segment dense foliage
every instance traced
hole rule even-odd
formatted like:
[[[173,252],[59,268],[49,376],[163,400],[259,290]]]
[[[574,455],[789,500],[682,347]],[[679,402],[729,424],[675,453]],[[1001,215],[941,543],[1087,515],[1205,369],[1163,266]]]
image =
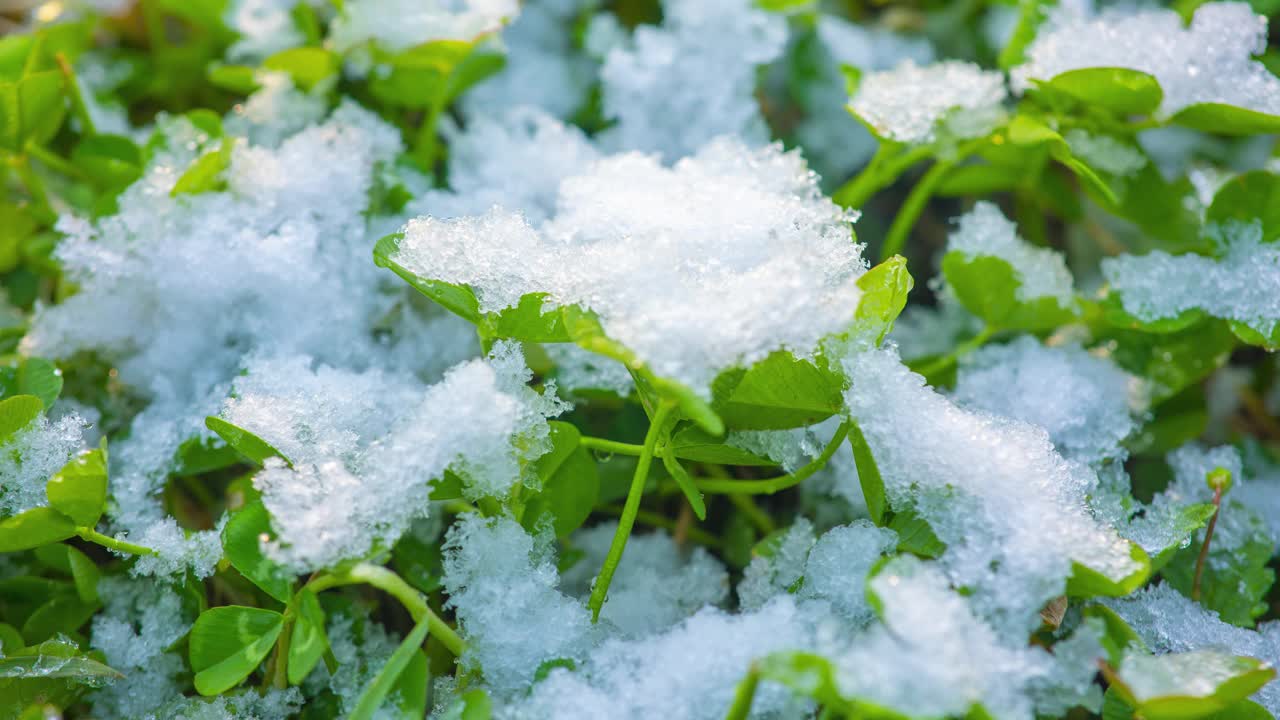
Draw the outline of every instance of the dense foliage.
[[[487,718],[1262,719],[1280,714],[1280,597],[1273,586],[1280,533],[1280,281],[1280,57],[1267,42],[1273,1],[1111,5],[1101,1],[513,0],[55,0],[9,4],[0,16],[0,431],[0,718]]]

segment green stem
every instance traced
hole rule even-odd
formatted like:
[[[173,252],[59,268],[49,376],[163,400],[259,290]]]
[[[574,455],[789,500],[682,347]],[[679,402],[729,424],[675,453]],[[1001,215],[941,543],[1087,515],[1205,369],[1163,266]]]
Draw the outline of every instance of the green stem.
[[[115,551],[137,555],[152,555],[156,554],[155,550],[147,547],[110,537],[88,527],[79,527],[76,534],[84,540],[95,543]]]
[[[658,513],[643,510],[639,510],[636,515],[636,522],[674,532],[678,523]],[[686,531],[688,539],[701,545],[714,548],[721,548],[723,544],[719,537],[695,527],[689,527]],[[624,512],[624,505],[610,504],[598,507],[597,511],[610,515],[619,516]]]
[[[724,720],[746,720],[749,716],[760,678],[758,669],[753,665],[737,687],[734,700]]]
[[[592,621],[596,622],[606,598],[610,583],[622,556],[628,538],[635,522],[656,445],[675,406],[669,401],[663,400],[658,405],[651,420],[628,494],[618,521],[618,526],[601,570],[593,586],[588,605],[592,612]]]
[[[881,143],[875,155],[865,168],[855,177],[836,191],[832,200],[842,207],[855,208],[863,206],[875,193],[892,184],[908,169],[931,155],[935,148],[930,145],[915,146],[902,152],[900,143]]]
[[[819,456],[795,472],[772,478],[756,480],[695,479],[696,487],[704,493],[735,494],[772,494],[793,487],[823,468],[845,440],[851,423],[847,420],[840,425],[831,441]]]
[[[428,632],[440,642],[456,657],[461,655],[465,649],[465,642],[453,629],[431,610],[425,597],[394,572],[385,567],[361,562],[347,571],[322,575],[309,583],[307,587],[316,592],[339,586],[357,584],[368,584],[392,595],[406,608],[415,623],[427,619]]]
[[[880,178],[881,168],[885,161],[894,151],[894,146],[889,143],[882,142],[866,166],[856,175],[839,188],[832,196],[833,201],[842,207],[861,207],[870,196],[883,186]]]
[[[65,79],[69,96],[72,106],[72,111],[80,122],[82,133],[88,136],[98,135],[97,130],[84,97],[83,92],[74,69],[66,58],[63,53],[56,53],[55,59]]]
[[[272,676],[272,683],[276,689],[285,690],[288,686],[288,677],[287,670],[294,619],[287,614],[285,623],[278,638],[274,652],[274,664]]]
[[[916,371],[920,375],[928,379],[950,368],[958,363],[959,359],[986,344],[998,331],[987,325],[974,337],[957,346],[952,352],[936,359],[932,362]]]
[[[619,442],[606,439],[587,436],[581,436],[580,445],[591,450],[607,453],[639,457],[644,451],[644,446],[635,444]]]
[[[414,145],[414,155],[424,171],[429,174],[433,172],[438,151],[437,127],[443,107],[434,104],[428,111],[419,129]]]
[[[909,234],[937,187],[949,172],[986,142],[986,137],[977,141],[973,141],[960,146],[952,157],[937,160],[912,189],[894,219],[887,234],[880,255],[882,261],[902,252]]]

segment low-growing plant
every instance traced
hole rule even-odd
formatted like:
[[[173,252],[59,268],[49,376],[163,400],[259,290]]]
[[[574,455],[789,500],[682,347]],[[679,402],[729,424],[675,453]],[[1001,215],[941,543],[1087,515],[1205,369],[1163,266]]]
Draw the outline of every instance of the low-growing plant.
[[[1250,720],[1280,713],[1275,563],[1280,535],[1280,303],[1280,80],[1267,31],[1276,3],[1174,1],[1169,8],[1060,1],[819,3],[808,0],[58,0],[0,11],[0,353],[0,718],[677,718]]]

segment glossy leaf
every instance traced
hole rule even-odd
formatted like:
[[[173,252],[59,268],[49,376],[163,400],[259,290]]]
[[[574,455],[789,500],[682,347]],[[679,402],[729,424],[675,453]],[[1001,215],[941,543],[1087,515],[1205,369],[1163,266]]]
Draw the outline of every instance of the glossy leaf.
[[[141,177],[145,164],[141,149],[129,138],[116,135],[100,134],[86,137],[79,142],[72,154],[71,159],[74,164],[85,172],[98,187],[113,192],[118,192]]]
[[[1213,134],[1228,135],[1245,135],[1280,133],[1280,116],[1267,114],[1239,107],[1216,103],[1200,103],[1186,107],[1174,115],[1169,121],[1174,124]]]
[[[421,293],[451,312],[477,325],[481,320],[478,301],[472,291],[465,287],[423,278],[409,271],[392,259],[398,251],[398,244],[402,234],[397,233],[382,237],[376,244],[373,253],[376,266],[391,270]]]
[[[73,520],[56,510],[46,507],[38,507],[0,521],[0,552],[10,552],[35,548],[47,544],[61,541],[76,535],[77,528]]]
[[[776,462],[725,443],[723,438],[714,437],[695,425],[686,425],[673,434],[666,447],[676,457],[688,461],[740,466],[776,466]]]
[[[105,510],[108,480],[108,474],[105,454],[100,448],[81,453],[71,460],[46,483],[46,491],[50,506],[59,511],[81,526],[93,528]]]
[[[579,445],[580,433],[574,425],[553,420],[549,424],[552,449],[536,461],[534,468],[542,483],[542,489],[526,503],[522,522],[527,529],[535,530],[548,516],[558,537],[566,537],[583,524],[596,504],[599,493],[599,480],[596,464],[590,452]]]
[[[96,601],[85,602],[76,594],[69,593],[55,595],[38,607],[25,621],[22,628],[22,635],[30,646],[55,637],[59,634],[75,633],[86,624],[102,606]]]
[[[877,525],[883,526],[886,514],[889,509],[883,480],[875,460],[860,428],[856,423],[851,423],[848,435],[853,454],[861,488],[870,519]]]
[[[44,409],[44,405],[39,398],[32,395],[17,395],[0,401],[0,443],[3,443],[38,417]]]
[[[1229,180],[1219,188],[1205,216],[1206,224],[1216,223],[1220,225],[1234,222],[1248,224],[1259,222],[1262,228],[1263,242],[1273,242],[1280,238],[1280,176],[1264,170],[1257,170],[1241,174]]]
[[[908,552],[924,558],[937,558],[945,551],[946,545],[936,535],[929,523],[912,510],[908,509],[894,514],[887,527],[897,533],[898,537],[897,551]]]
[[[943,273],[963,306],[991,327],[996,329],[1034,331],[1052,328],[1071,321],[1075,316],[1075,312],[1062,308],[1055,297],[1040,297],[1026,301],[1017,295],[1022,283],[1011,265],[1001,258],[986,256],[970,257],[959,251],[952,251],[945,255],[942,262]]]
[[[287,672],[288,682],[292,685],[300,684],[317,664],[329,646],[325,625],[325,615],[315,593],[305,588],[297,594],[294,604],[295,615],[289,648]]]
[[[1135,543],[1130,543],[1130,557],[1138,567],[1125,576],[1108,575],[1105,571],[1090,567],[1078,562],[1073,563],[1072,573],[1067,582],[1067,594],[1076,597],[1121,597],[1129,594],[1145,584],[1151,573],[1151,561],[1146,552]]]
[[[250,503],[232,515],[222,531],[222,545],[228,561],[244,576],[269,595],[283,603],[288,603],[292,595],[293,577],[264,554],[261,545],[261,538],[271,536],[270,517],[264,504],[259,500]]]
[[[71,576],[78,596],[83,603],[94,603],[98,601],[97,584],[102,574],[95,563],[80,550],[70,545],[58,543],[35,548],[35,555],[43,563],[52,568]]]
[[[278,450],[251,432],[239,427],[216,416],[208,416],[205,422],[206,426],[220,437],[229,445],[250,461],[260,466],[269,458],[278,457],[291,467],[291,462]]]
[[[295,86],[308,93],[320,83],[337,75],[339,68],[339,58],[333,53],[320,47],[296,47],[280,51],[266,58],[263,62],[263,67],[269,70],[287,72],[292,78]]]
[[[63,379],[61,373],[54,364],[41,358],[30,357],[8,367],[0,367],[0,394],[6,397],[16,395],[30,395],[39,398],[46,410],[52,407],[59,396],[63,386]]]
[[[209,609],[198,617],[189,634],[189,660],[195,675],[194,682],[196,690],[203,695],[217,695],[237,685],[254,671],[271,650],[282,629],[284,620],[281,614],[273,611],[243,606],[223,606]]]
[[[882,342],[905,307],[908,296],[914,285],[914,280],[907,270],[905,258],[895,255],[867,271],[856,283],[863,292],[855,316],[855,325],[872,329],[875,333],[877,343]]]
[[[1185,653],[1157,655],[1130,652],[1117,670],[1119,683],[1113,686],[1125,701],[1146,720],[1182,720],[1201,717],[1220,711],[1245,699],[1275,677],[1276,671],[1264,662],[1253,658],[1232,656],[1211,649]]]
[[[758,430],[800,427],[815,424],[840,411],[843,407],[842,384],[835,374],[820,368],[811,361],[798,359],[786,352],[779,351],[770,355],[750,368],[731,370],[721,374],[712,385],[712,407],[729,428]]]
[[[208,151],[197,158],[177,180],[170,192],[171,197],[186,194],[197,194],[219,190],[223,184],[221,174],[229,167],[233,145],[232,140],[224,138],[219,147]]]
[[[1100,108],[1119,115],[1148,115],[1158,108],[1163,98],[1163,92],[1155,77],[1133,69],[1117,67],[1092,67],[1068,71],[1058,75],[1042,85],[1053,91],[1067,95],[1089,108]]]

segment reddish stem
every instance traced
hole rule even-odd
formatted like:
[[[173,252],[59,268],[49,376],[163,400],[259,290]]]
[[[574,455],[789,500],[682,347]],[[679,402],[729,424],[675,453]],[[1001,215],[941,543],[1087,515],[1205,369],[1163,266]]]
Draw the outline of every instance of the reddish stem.
[[[1192,599],[1196,601],[1200,600],[1202,578],[1205,564],[1221,507],[1223,489],[1220,485],[1214,489],[1213,504],[1215,508],[1214,513],[1210,518],[1207,526],[1204,540],[1197,559],[1191,595]]]

